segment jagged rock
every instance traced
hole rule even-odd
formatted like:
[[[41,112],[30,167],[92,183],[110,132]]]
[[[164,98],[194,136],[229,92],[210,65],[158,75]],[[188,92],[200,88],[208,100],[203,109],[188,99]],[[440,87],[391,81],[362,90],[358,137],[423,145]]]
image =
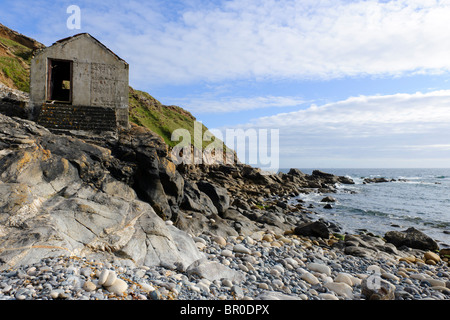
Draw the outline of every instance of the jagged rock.
[[[395,179],[390,179],[390,180],[383,177],[377,177],[373,178],[365,178],[363,181],[363,183],[367,184],[368,183],[381,183],[395,181]]]
[[[113,141],[109,145],[115,157],[121,159],[121,164],[125,164],[130,168],[134,169],[123,177],[118,170],[113,171],[119,179],[128,179],[140,198],[150,203],[158,215],[167,220],[172,217],[172,206],[178,206],[181,202],[183,197],[184,181],[173,163],[167,160],[168,153],[167,146],[161,138],[146,128],[133,125],[129,131],[122,131],[117,142]]]
[[[29,95],[24,92],[10,88],[0,83],[0,113],[13,117],[18,117],[26,119],[31,115],[31,111],[29,107]]]
[[[202,256],[189,236],[182,231],[165,224],[149,204],[138,199],[134,190],[124,183],[115,179],[106,168],[112,158],[111,153],[108,149],[71,137],[52,134],[46,129],[26,120],[14,119],[0,115],[0,204],[2,212],[0,219],[0,260],[2,270],[20,264],[31,264],[45,257],[72,254],[104,258],[151,266],[164,264],[183,269]]]
[[[439,246],[436,241],[420,231],[412,227],[411,227],[406,230],[402,231],[390,231],[386,233],[384,237],[386,241],[393,244],[398,248],[404,246],[417,249],[434,251],[439,250]]]
[[[294,168],[291,168],[288,173],[288,175],[291,175],[299,177],[303,177],[306,175],[298,169]]]
[[[198,189],[205,193],[210,198],[220,214],[225,212],[228,208],[230,204],[230,198],[226,189],[218,186],[206,181],[199,181],[197,184]]]
[[[182,203],[180,207],[184,209],[197,211],[200,212],[217,214],[218,210],[210,198],[203,192],[198,189],[197,185],[188,181],[184,185],[184,197]]]

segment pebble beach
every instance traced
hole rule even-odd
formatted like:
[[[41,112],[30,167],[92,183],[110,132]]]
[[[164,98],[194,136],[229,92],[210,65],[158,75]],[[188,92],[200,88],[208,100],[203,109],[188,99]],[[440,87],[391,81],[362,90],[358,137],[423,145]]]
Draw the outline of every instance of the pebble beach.
[[[193,238],[197,246],[205,255],[206,268],[182,271],[167,267],[137,267],[73,256],[50,257],[31,265],[23,265],[13,270],[0,271],[0,300],[364,300],[374,293],[373,299],[418,300],[450,300],[450,272],[447,258],[442,259],[435,253],[413,250],[389,254],[383,253],[382,258],[372,259],[345,254],[339,243],[344,240],[333,237],[327,240],[319,238],[259,232],[249,236],[231,236],[227,238],[211,235],[201,235]],[[225,266],[235,272],[227,278],[214,279],[214,274],[220,274],[220,266]],[[378,284],[371,293],[369,282]]]

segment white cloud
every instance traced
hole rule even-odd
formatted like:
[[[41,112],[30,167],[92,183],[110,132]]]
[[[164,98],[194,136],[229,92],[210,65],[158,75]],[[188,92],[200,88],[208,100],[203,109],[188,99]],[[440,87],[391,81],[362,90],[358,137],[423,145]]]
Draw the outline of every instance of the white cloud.
[[[154,24],[154,7],[130,7],[124,14],[120,5],[110,12],[110,22],[116,26],[108,26],[109,36],[104,36],[112,42],[120,39],[115,45],[126,59],[132,62],[135,67],[133,71],[136,78],[155,83],[165,82],[216,81],[244,78],[260,79],[275,78],[310,79],[326,79],[362,75],[395,75],[407,73],[441,72],[450,70],[450,47],[448,21],[450,14],[450,3],[446,1],[418,1],[402,0],[385,2],[371,1],[303,1],[285,0],[247,1],[237,0],[211,6],[191,6],[183,9],[175,19],[158,18],[158,24]],[[148,13],[148,18],[143,14],[137,15],[138,10]],[[130,30],[140,30],[138,35],[133,34]]]
[[[281,96],[271,96],[245,97],[233,97],[229,96],[223,97],[205,95],[205,96],[196,97],[185,99],[173,99],[172,101],[177,104],[182,104],[184,108],[188,109],[190,112],[206,114],[211,113],[224,113],[267,108],[276,108],[298,106],[306,102],[301,97]]]
[[[280,141],[280,161],[294,163],[301,167],[317,167],[313,161],[319,161],[329,168],[342,163],[349,165],[378,162],[378,166],[385,167],[394,162],[413,163],[417,166],[431,166],[445,163],[447,168],[450,164],[450,90],[425,93],[351,97],[345,100],[318,106],[312,106],[303,110],[255,119],[248,123],[235,127],[242,129],[279,129]]]
[[[237,0],[210,2],[200,1],[170,1],[154,0],[149,2],[121,1],[95,2],[79,0],[82,17],[82,32],[90,32],[131,64],[131,81],[141,84],[159,84],[192,83],[196,81],[218,81],[242,79],[330,79],[348,76],[373,75],[398,75],[416,73],[437,73],[449,71],[450,33],[447,22],[450,15],[450,2],[434,0],[423,1],[399,0],[386,1],[302,0]],[[47,44],[70,33],[65,27],[66,8],[71,2],[66,0],[56,7],[43,0],[30,2],[7,1],[6,21],[12,21],[26,10],[40,34],[31,34]]]

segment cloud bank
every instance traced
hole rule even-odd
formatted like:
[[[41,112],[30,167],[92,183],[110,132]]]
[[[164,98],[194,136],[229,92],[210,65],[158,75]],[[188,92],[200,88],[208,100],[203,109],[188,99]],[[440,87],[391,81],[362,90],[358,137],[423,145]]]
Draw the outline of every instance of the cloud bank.
[[[257,118],[246,124],[235,127],[242,129],[279,129],[280,141],[280,157],[285,166],[312,167],[335,167],[341,164],[371,167],[411,166],[416,167],[433,166],[447,167],[450,163],[450,89],[425,93],[365,96],[353,97],[340,101],[319,106],[313,105],[306,109],[288,113],[283,113],[268,117]]]
[[[103,36],[119,50],[132,65],[139,66],[132,72],[140,79],[157,83],[187,83],[195,81],[219,81],[241,79],[333,79],[350,76],[383,75],[398,75],[420,73],[437,73],[450,70],[450,47],[448,21],[450,14],[450,3],[446,1],[414,1],[408,0],[380,1],[321,1],[267,0],[263,2],[248,0],[237,0],[204,5],[195,2],[189,6],[182,6],[169,18],[160,15],[154,6],[128,1],[126,11],[119,2],[101,13],[97,11],[91,15],[88,9],[84,20],[87,25],[101,31]]]

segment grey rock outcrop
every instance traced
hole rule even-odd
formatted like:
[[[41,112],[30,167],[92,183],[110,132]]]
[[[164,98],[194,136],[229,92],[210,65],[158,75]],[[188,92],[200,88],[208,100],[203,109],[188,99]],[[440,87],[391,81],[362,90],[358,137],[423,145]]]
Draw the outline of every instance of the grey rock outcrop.
[[[133,189],[125,183],[114,178],[107,168],[114,160],[109,149],[98,146],[70,136],[56,135],[30,121],[0,115],[0,261],[2,270],[20,264],[30,264],[45,257],[63,255],[76,255],[101,258],[149,266],[165,264],[174,268],[185,269],[192,263],[203,256],[196,247],[192,239],[184,232],[166,223],[155,212],[151,205],[139,199]]]

